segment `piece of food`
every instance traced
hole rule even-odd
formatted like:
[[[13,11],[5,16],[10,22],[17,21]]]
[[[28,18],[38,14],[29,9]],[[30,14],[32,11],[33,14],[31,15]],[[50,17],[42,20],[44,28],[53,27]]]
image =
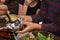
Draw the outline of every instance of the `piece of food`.
[[[46,36],[45,36],[42,34],[38,32],[37,36],[38,34],[38,40],[46,40]]]
[[[42,34],[43,33],[38,32],[38,40],[55,40],[53,38],[49,36],[47,37]]]

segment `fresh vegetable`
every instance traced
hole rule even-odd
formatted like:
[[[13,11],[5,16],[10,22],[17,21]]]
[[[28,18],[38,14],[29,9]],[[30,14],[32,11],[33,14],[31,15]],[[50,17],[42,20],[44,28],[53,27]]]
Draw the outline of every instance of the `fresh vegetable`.
[[[42,34],[38,32],[37,36],[38,34],[38,40],[46,40],[46,36],[45,36]]]
[[[45,36],[39,32],[38,33],[38,40],[54,40],[53,37],[48,36],[48,37]]]
[[[28,37],[24,40],[29,40],[29,37]]]
[[[48,35],[48,37],[44,36],[42,33],[38,32],[37,34],[37,38],[33,38],[32,40],[54,40],[53,37],[52,37]],[[25,40],[30,40],[28,36]]]

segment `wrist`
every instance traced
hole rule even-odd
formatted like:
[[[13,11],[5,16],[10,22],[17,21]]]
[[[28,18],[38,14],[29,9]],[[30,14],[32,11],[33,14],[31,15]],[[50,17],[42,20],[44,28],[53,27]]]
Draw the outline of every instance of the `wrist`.
[[[34,28],[40,30],[41,29],[41,25],[40,24],[36,24],[38,25]]]

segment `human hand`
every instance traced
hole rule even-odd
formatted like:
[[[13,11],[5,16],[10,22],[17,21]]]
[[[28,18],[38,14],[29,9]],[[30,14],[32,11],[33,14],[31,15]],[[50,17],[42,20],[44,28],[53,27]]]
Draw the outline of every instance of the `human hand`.
[[[32,20],[31,16],[22,15],[18,15],[19,18],[22,18],[23,21],[26,21],[31,22]]]
[[[1,4],[0,7],[0,11],[4,11],[8,10],[8,9],[7,5]]]
[[[28,5],[34,0],[25,0],[25,4]]]
[[[6,5],[2,4],[1,6],[0,4],[0,16],[1,16],[5,14],[7,12],[8,8]]]
[[[35,23],[29,22],[23,22],[24,25],[26,25],[28,26],[21,31],[20,31],[15,32],[21,34],[35,29],[41,29],[41,25]]]
[[[1,3],[5,3],[6,0],[1,0]]]
[[[1,27],[0,30],[7,29],[7,27]]]

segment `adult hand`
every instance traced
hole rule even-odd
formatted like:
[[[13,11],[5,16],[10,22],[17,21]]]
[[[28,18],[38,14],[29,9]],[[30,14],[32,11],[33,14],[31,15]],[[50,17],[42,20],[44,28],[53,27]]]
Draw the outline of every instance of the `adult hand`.
[[[8,8],[6,5],[2,4],[1,6],[0,4],[0,16],[1,16],[5,14],[7,12]]]
[[[7,27],[1,27],[0,30],[7,29]]]
[[[21,31],[20,31],[15,32],[21,34],[35,29],[41,29],[41,25],[35,23],[29,22],[25,22],[24,20],[23,24],[28,26]]]
[[[8,9],[7,5],[1,4],[0,7],[0,11],[7,11]]]
[[[27,21],[31,22],[32,20],[31,16],[22,15],[18,15],[19,18],[22,18],[23,21]]]
[[[6,0],[1,0],[1,3],[5,3]]]

